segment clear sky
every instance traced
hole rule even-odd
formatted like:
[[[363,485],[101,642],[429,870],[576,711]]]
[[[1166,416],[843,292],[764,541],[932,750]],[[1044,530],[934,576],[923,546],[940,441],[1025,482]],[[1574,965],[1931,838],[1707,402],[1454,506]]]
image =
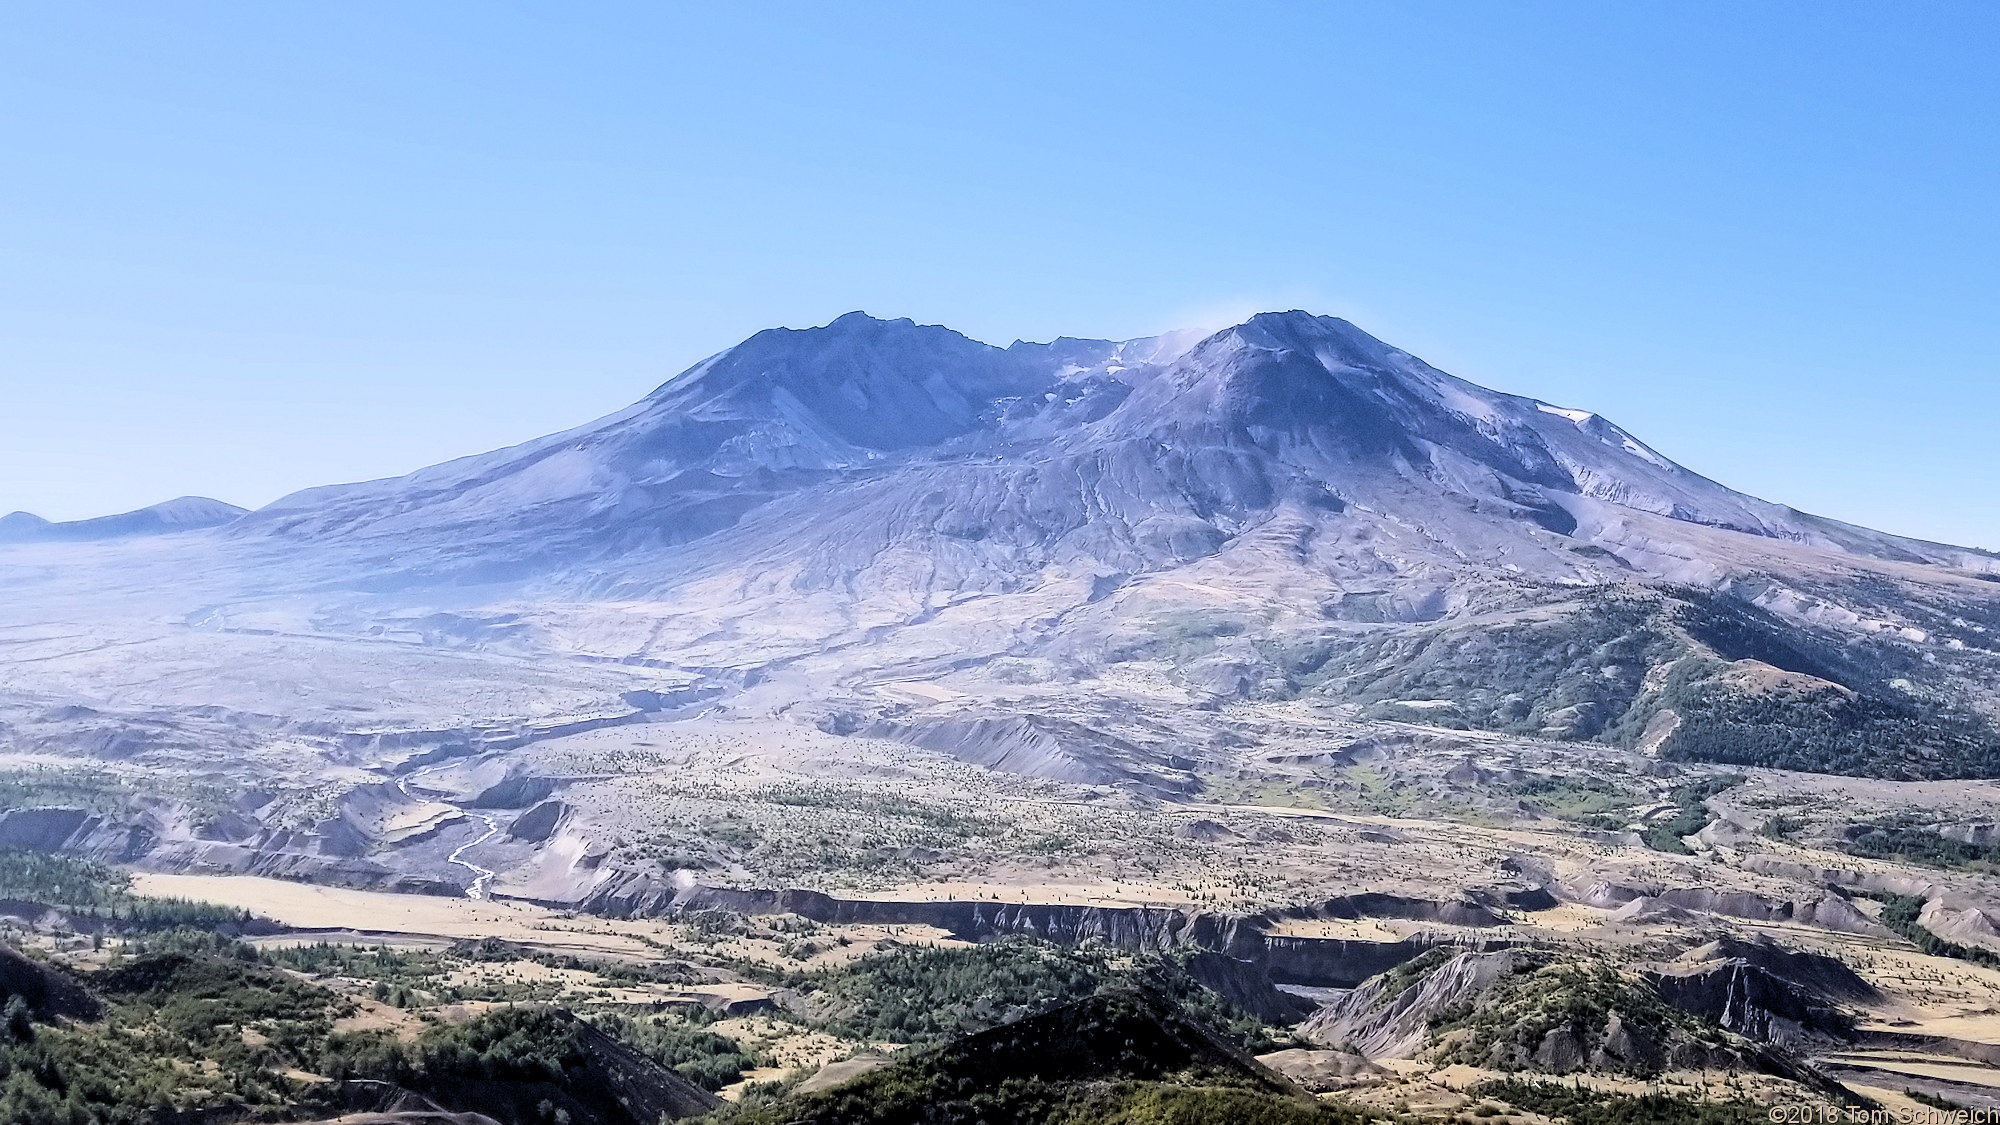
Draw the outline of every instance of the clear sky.
[[[568,5],[432,0],[419,4],[9,4],[0,31],[0,507],[78,519],[195,492],[254,506],[300,486],[393,474],[581,422],[633,401],[680,368],[765,326],[820,324],[849,309],[947,324],[994,343],[1062,334],[1119,338],[1294,306],[1343,316],[1450,371],[1487,385],[1605,414],[1688,466],[1763,497],[1899,532],[2000,549],[2000,5],[1989,3],[1561,3]]]

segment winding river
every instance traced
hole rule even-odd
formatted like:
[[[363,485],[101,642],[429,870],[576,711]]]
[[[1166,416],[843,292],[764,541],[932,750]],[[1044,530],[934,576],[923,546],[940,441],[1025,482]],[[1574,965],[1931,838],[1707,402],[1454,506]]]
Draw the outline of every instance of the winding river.
[[[463,854],[489,839],[501,830],[497,821],[489,815],[471,811],[434,795],[421,798],[410,792],[408,778],[399,778],[396,783],[398,790],[411,800],[445,805],[457,812],[459,818],[481,821],[487,829],[474,839],[454,849],[446,858],[447,864],[463,867],[474,875],[465,892],[466,897],[474,899],[485,898],[486,886],[495,875],[494,871],[464,859]],[[419,770],[409,776],[415,777],[426,771]]]

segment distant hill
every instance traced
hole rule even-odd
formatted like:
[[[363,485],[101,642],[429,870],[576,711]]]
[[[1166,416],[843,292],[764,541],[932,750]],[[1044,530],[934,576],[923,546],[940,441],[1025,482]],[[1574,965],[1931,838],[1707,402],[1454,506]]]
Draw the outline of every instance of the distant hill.
[[[103,540],[209,528],[229,523],[248,513],[246,509],[207,497],[184,496],[143,508],[118,514],[71,522],[52,522],[30,513],[18,511],[0,517],[0,543],[73,540]]]

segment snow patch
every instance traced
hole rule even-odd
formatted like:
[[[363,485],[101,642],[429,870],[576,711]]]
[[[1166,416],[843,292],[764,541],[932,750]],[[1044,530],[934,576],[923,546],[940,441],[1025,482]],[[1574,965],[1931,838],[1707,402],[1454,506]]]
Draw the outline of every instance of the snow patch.
[[[1585,411],[1563,408],[1537,402],[1537,409],[1542,412],[1566,418],[1570,421],[1579,425],[1586,423],[1595,417],[1594,413]]]
[[[1627,451],[1656,466],[1664,469],[1673,467],[1668,461],[1628,436],[1622,438],[1622,445]]]

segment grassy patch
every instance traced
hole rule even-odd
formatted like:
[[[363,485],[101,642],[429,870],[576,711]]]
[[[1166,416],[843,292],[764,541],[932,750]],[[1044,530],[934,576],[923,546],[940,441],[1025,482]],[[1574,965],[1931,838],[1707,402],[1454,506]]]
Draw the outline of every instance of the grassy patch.
[[[52,767],[38,767],[29,769],[0,771],[0,809],[54,806],[81,808],[98,813],[112,813],[123,809],[135,793],[129,784],[107,770]]]
[[[828,1014],[801,1022],[843,1038],[869,1042],[934,1044],[1013,1021],[1056,1003],[1084,998],[1119,985],[1143,980],[1147,986],[1170,997],[1186,1012],[1225,1038],[1252,1052],[1276,1049],[1289,1040],[1194,980],[1174,957],[1123,958],[1094,948],[1064,948],[1023,939],[1008,939],[966,948],[909,948],[869,954],[841,968],[791,974],[783,982],[793,989],[814,993]]]
[[[1312,678],[1357,701],[1448,700],[1469,726],[1517,734],[1635,746],[1653,719],[1670,708],[1681,721],[1659,751],[1666,758],[1898,779],[2000,776],[2000,733],[1907,647],[1888,639],[1843,644],[1728,596],[1684,588],[1661,591],[1592,593],[1514,620],[1386,635],[1334,655]],[[1779,691],[1748,690],[1728,673],[1749,659],[1826,682],[1814,691],[1806,680]],[[1923,685],[1921,698],[1885,685],[1898,680]]]
[[[399,950],[376,946],[320,943],[263,951],[266,962],[314,975],[339,977],[372,985],[372,997],[396,1007],[420,1009],[463,1001],[522,1002],[562,1000],[579,985],[566,979],[516,979],[504,966],[526,964],[569,973],[585,973],[603,985],[654,983],[687,984],[699,976],[688,963],[670,962],[632,965],[583,961],[575,957],[528,949],[495,939],[460,943],[447,951]],[[499,967],[501,971],[469,972],[482,966]],[[587,999],[571,996],[575,1003],[588,1003]]]
[[[1508,790],[1509,795],[1519,797],[1558,818],[1601,830],[1614,831],[1624,828],[1637,795],[1614,779],[1594,774],[1548,775],[1537,774],[1514,783]]]
[[[1767,820],[1758,828],[1758,834],[1768,839],[1781,840],[1790,840],[1806,827],[1806,822],[1798,818],[1780,812]]]
[[[733,1125],[915,1125],[1034,1122],[1046,1125],[1325,1125],[1365,1125],[1371,1118],[1340,1107],[1236,1086],[1204,1084],[1197,1075],[1186,1081],[1126,1081],[1088,1085],[1010,1078],[964,1090],[928,1073],[874,1074],[849,1088],[799,1099],[774,1100],[720,1113],[713,1120]]]
[[[868,955],[843,968],[798,975],[793,984],[825,995],[837,1013],[822,1021],[826,1030],[850,1039],[907,1043],[936,1042],[1006,1022],[1052,1002],[1089,996],[1114,974],[1108,958],[1090,951],[1071,951],[1023,941],[1002,941],[970,948],[901,949]]]

